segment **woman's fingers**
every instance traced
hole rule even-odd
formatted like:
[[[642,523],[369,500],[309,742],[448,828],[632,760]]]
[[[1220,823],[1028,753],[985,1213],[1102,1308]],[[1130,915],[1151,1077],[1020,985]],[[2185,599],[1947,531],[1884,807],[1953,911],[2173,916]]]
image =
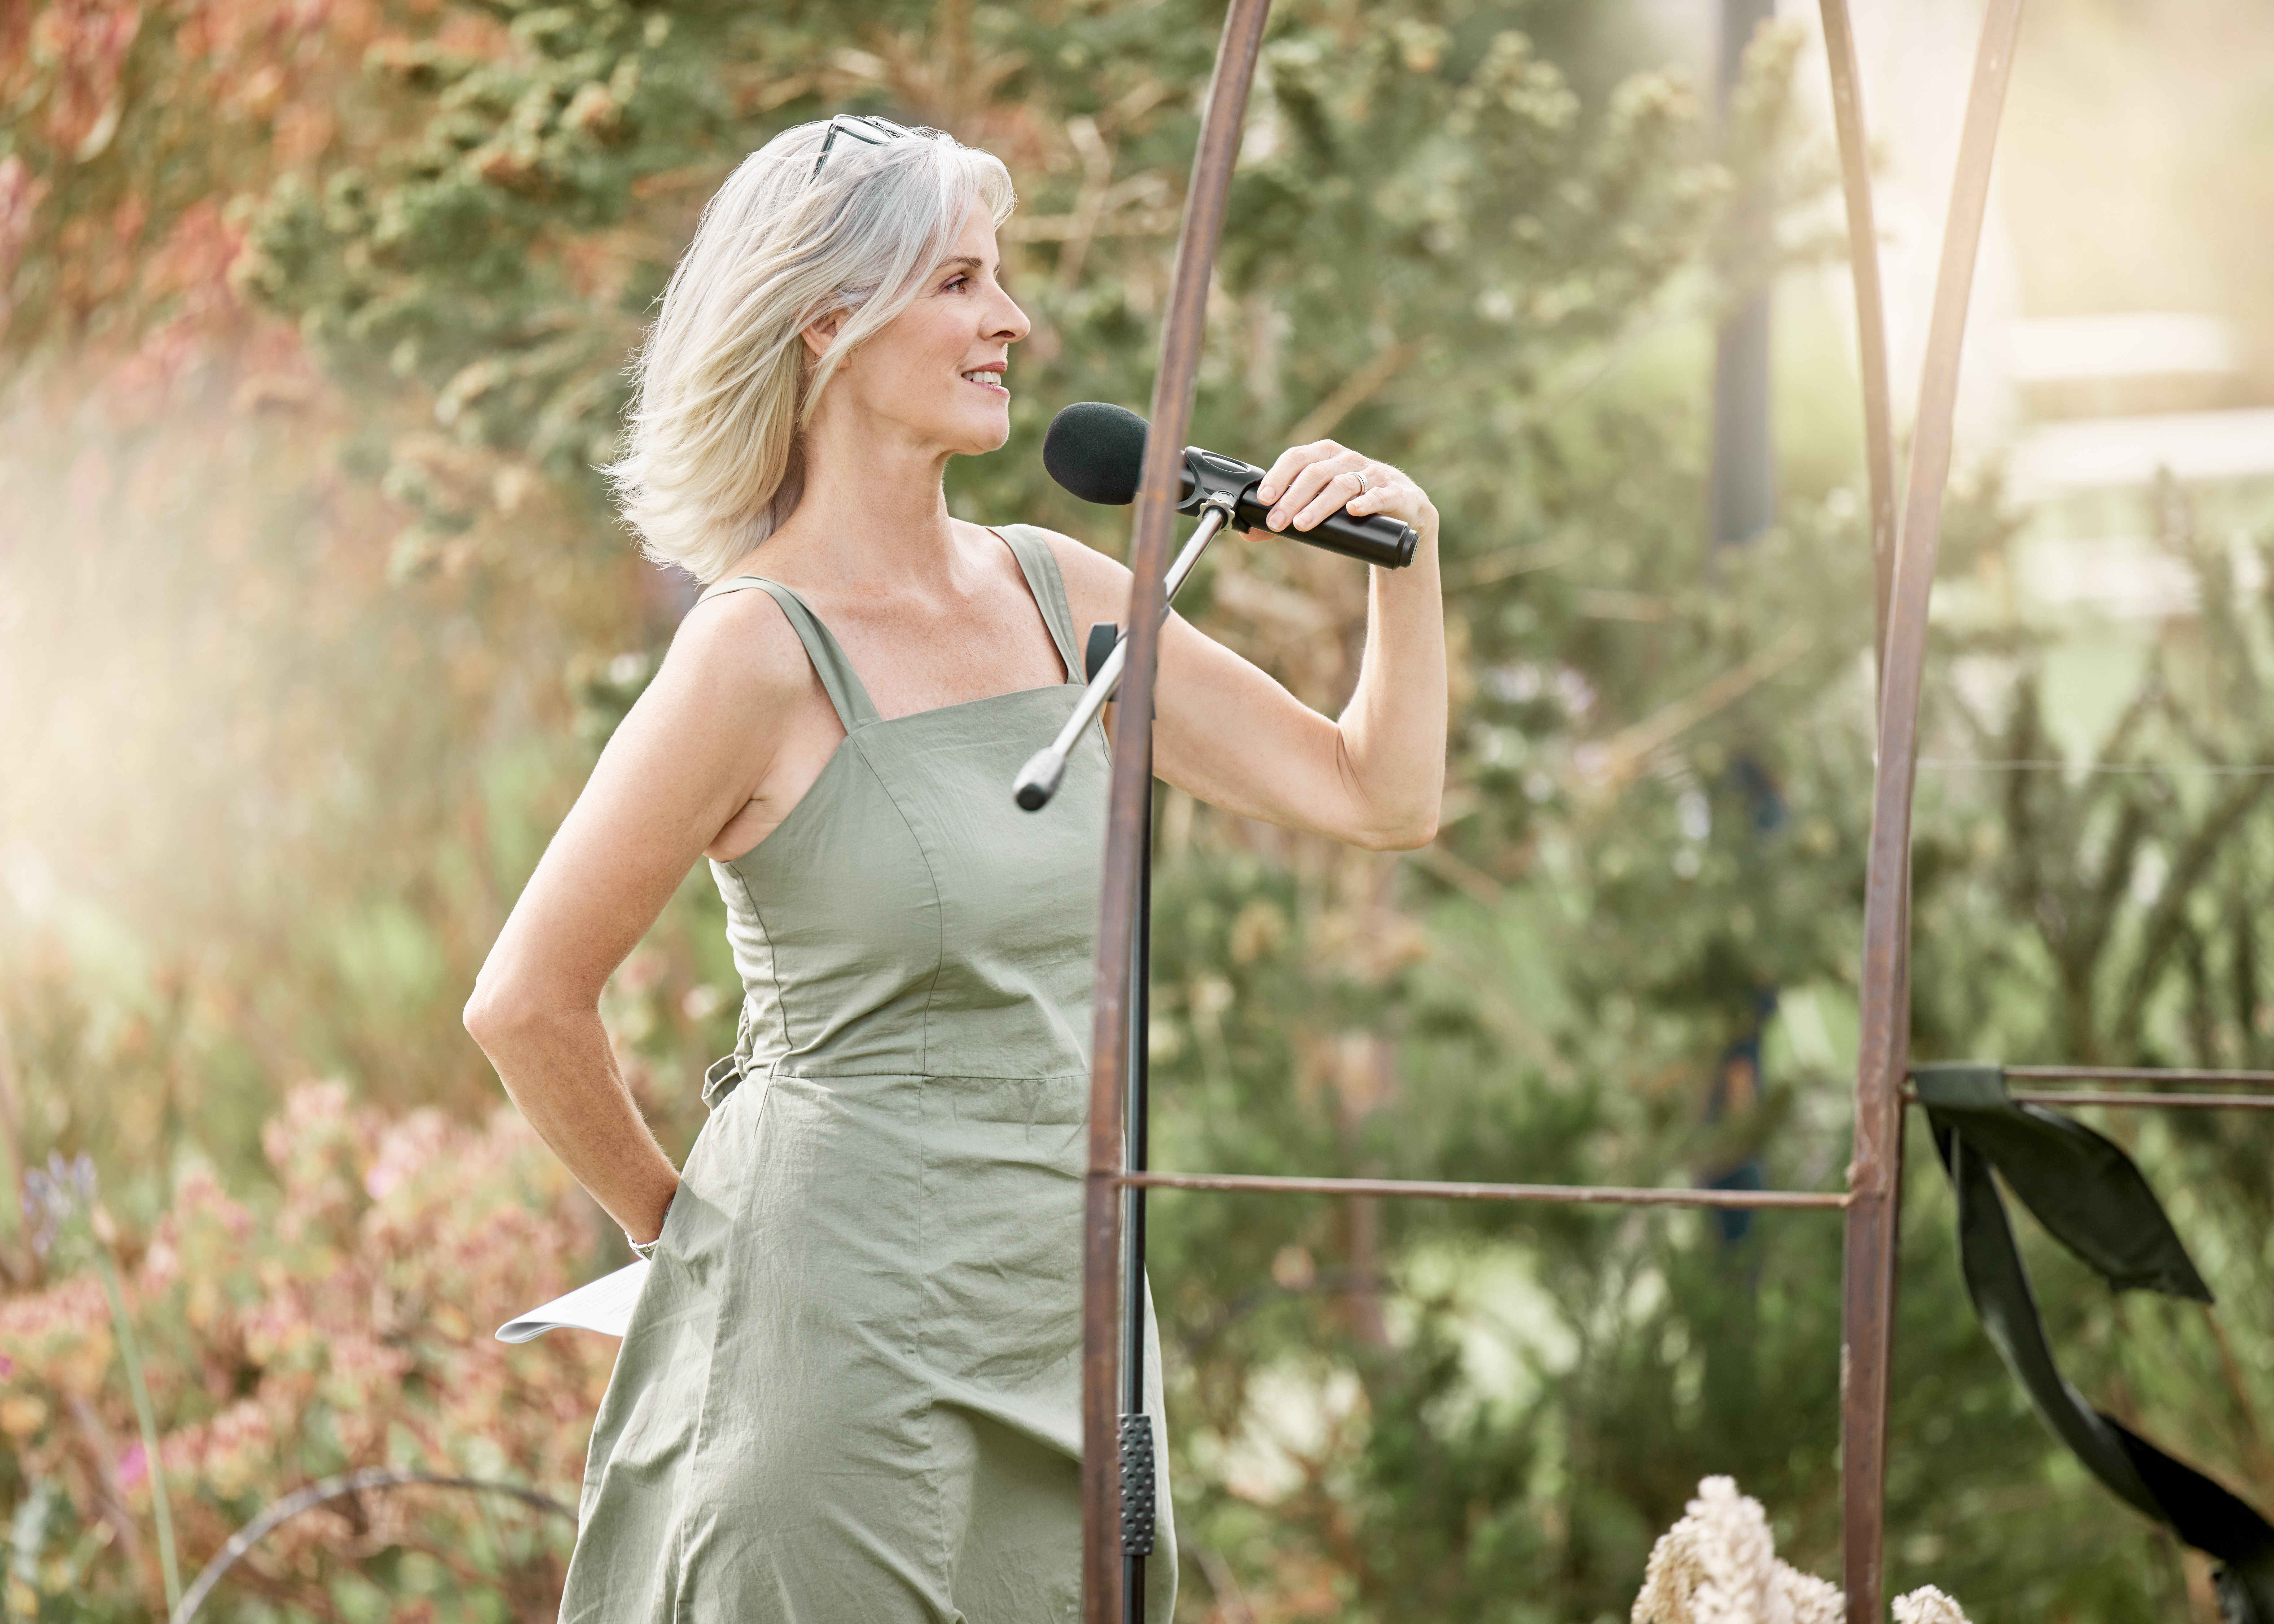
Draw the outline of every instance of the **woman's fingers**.
[[[1329,440],[1284,451],[1261,483],[1258,494],[1274,505],[1267,523],[1276,531],[1293,528],[1306,530],[1333,512],[1359,490],[1356,480],[1341,477],[1356,472],[1366,465],[1366,458]]]
[[[1259,495],[1291,515],[1315,493],[1316,489],[1339,467],[1360,459],[1332,440],[1322,440],[1283,451],[1260,485]]]
[[[1349,455],[1350,466],[1339,467],[1326,463],[1314,464],[1306,473],[1321,470],[1321,477],[1308,500],[1298,505],[1294,498],[1301,482],[1280,507],[1293,509],[1291,527],[1299,531],[1309,531],[1363,493],[1364,483],[1359,477],[1366,467],[1366,460],[1353,453]]]
[[[1307,464],[1340,454],[1344,448],[1332,440],[1321,440],[1282,451],[1259,485],[1259,495],[1265,502],[1275,502],[1286,494],[1292,481]]]
[[[1266,522],[1272,531],[1308,531],[1340,509],[1359,516],[1387,513],[1420,528],[1434,511],[1425,492],[1399,470],[1328,440],[1283,451],[1260,484],[1257,494],[1272,507]]]

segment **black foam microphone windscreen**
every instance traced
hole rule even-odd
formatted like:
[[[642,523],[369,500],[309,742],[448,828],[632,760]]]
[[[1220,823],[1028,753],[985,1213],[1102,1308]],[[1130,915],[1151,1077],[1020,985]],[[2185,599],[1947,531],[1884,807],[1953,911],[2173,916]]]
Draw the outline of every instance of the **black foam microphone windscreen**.
[[[1132,504],[1141,480],[1148,426],[1145,418],[1125,408],[1106,402],[1089,402],[1069,404],[1056,414],[1047,432],[1042,455],[1047,472],[1063,487],[1084,501],[1103,505]]]

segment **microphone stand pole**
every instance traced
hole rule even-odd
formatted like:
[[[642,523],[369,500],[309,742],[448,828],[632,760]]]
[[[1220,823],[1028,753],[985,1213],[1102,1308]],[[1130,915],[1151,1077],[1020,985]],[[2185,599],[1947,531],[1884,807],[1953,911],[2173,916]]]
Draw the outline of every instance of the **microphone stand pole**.
[[[1125,1624],[1143,1624],[1146,1610],[1146,1560],[1154,1547],[1156,1498],[1151,1417],[1146,1412],[1147,1302],[1147,1192],[1141,1186],[1126,1187],[1125,1289],[1126,1319],[1125,1397],[1121,1424]],[[1148,1166],[1149,965],[1154,797],[1148,793],[1139,832],[1136,904],[1132,918],[1126,1109],[1126,1164],[1133,1171],[1145,1171]],[[1149,726],[1147,731],[1147,769],[1150,778],[1152,756]]]
[[[1146,1197],[1142,1187],[1125,1186],[1124,1342],[1123,1401],[1118,1432],[1125,1624],[1142,1624],[1145,1614],[1146,1558],[1154,1550],[1156,1506],[1153,1419],[1146,1411]],[[1125,1109],[1125,1165],[1141,1172],[1149,1163],[1149,962],[1153,823],[1152,796],[1148,788],[1139,829],[1135,902],[1131,922]],[[1052,742],[1029,758],[1014,782],[1014,798],[1028,812],[1047,805],[1061,780],[1069,752],[1117,692],[1124,665],[1128,631],[1102,624],[1093,628],[1085,662],[1088,687],[1075,710]],[[1202,504],[1199,523],[1165,575],[1163,619],[1211,541],[1235,515],[1231,500],[1212,494]],[[1148,784],[1152,780],[1152,718],[1124,715],[1117,725],[1142,726]],[[1101,634],[1115,635],[1110,650],[1103,649]]]
[[[1018,805],[1029,812],[1038,810],[1048,802],[1060,783],[1070,751],[1117,693],[1125,667],[1128,633],[1124,627],[1103,660],[1093,662],[1085,695],[1053,741],[1029,758],[1014,780],[1013,793]],[[1211,540],[1235,515],[1230,500],[1211,494],[1202,504],[1198,525],[1165,574],[1162,620],[1165,620],[1177,594],[1186,583]],[[1148,763],[1150,766],[1150,718],[1147,718]]]

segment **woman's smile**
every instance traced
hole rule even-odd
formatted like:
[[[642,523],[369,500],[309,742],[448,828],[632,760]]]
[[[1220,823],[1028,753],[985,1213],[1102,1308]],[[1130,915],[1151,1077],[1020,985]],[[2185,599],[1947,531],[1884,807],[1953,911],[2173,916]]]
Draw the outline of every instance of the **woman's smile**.
[[[1002,379],[1005,371],[1005,363],[995,362],[966,371],[960,374],[963,380],[998,395],[1008,397],[1009,392]]]

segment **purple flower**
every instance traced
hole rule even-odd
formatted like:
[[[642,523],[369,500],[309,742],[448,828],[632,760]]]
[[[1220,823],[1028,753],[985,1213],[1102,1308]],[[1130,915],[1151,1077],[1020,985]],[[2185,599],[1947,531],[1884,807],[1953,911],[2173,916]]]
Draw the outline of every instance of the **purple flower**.
[[[45,1257],[64,1229],[83,1216],[91,1215],[96,1199],[96,1172],[90,1156],[82,1152],[68,1165],[58,1153],[50,1152],[47,1169],[33,1169],[26,1172],[22,1207],[27,1221],[34,1224],[33,1244],[37,1254]]]

